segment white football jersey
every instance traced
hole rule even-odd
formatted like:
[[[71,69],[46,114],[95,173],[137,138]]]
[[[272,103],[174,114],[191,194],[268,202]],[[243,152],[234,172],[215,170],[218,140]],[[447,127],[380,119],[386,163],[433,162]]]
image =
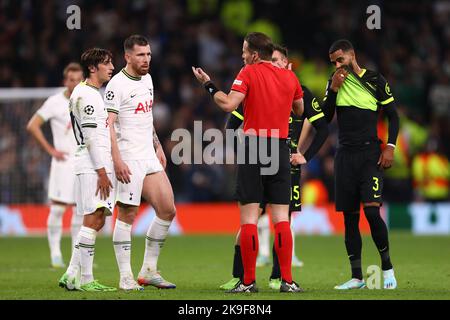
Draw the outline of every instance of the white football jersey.
[[[149,74],[141,77],[134,77],[130,75],[123,68],[122,71],[116,74],[109,82],[105,90],[104,100],[108,112],[113,112],[118,114],[118,120],[115,124],[118,142],[119,151],[123,160],[146,160],[156,158],[155,151],[153,144],[153,120],[152,109],[154,98],[154,94],[152,78]]]
[[[65,96],[64,91],[51,96],[50,96],[38,110],[37,113],[46,123],[49,120],[53,138],[53,144],[55,149],[68,153],[69,157],[73,157],[77,147],[77,143],[73,134],[69,108],[69,99]]]
[[[96,151],[96,158],[100,159],[107,172],[111,172],[112,167],[110,134],[107,122],[107,112],[101,95],[98,89],[83,82],[76,86],[70,98],[70,107],[72,124],[73,130],[78,147],[75,156],[75,174],[86,173],[95,173],[94,169],[94,165],[86,145],[86,141],[95,141]]]

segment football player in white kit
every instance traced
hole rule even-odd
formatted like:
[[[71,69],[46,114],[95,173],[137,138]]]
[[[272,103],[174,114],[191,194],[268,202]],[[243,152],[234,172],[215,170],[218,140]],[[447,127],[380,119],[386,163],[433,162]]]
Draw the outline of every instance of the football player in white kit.
[[[65,68],[63,73],[65,90],[49,97],[33,116],[27,124],[27,129],[45,151],[52,157],[49,180],[48,193],[48,197],[50,201],[50,209],[47,221],[47,233],[50,250],[51,262],[52,267],[57,268],[65,267],[60,247],[62,232],[63,216],[67,208],[72,207],[75,203],[75,199],[74,184],[75,180],[74,165],[74,156],[77,145],[72,130],[69,109],[69,98],[76,85],[78,85],[82,79],[82,67],[77,63],[70,63]],[[77,214],[73,209],[71,224],[72,249],[82,222],[82,216]],[[52,133],[53,141],[53,147],[47,140],[42,131],[41,126],[49,120]]]
[[[153,126],[152,106],[154,99],[154,91],[151,77],[148,73],[151,57],[151,52],[149,42],[145,37],[138,35],[132,35],[125,40],[124,45],[125,57],[127,64],[125,68],[115,75],[107,85],[104,98],[109,116],[108,121],[110,125],[112,152],[115,173],[117,178],[116,202],[118,207],[118,217],[116,221],[113,237],[113,243],[120,274],[119,288],[126,290],[142,290],[141,285],[150,285],[163,289],[176,288],[175,284],[166,281],[157,270],[157,263],[160,251],[167,236],[170,225],[176,214],[173,191],[165,171],[166,159]],[[134,279],[130,263],[131,247],[131,229],[141,201],[141,196],[152,205],[157,213],[147,232],[144,259],[136,284]]]
[[[113,185],[114,179],[112,170],[111,147],[111,142],[107,119],[107,112],[99,88],[111,78],[114,68],[112,62],[112,55],[108,50],[93,48],[84,52],[81,57],[81,63],[86,80],[76,86],[70,98],[70,113],[74,135],[78,146],[75,156],[76,190],[77,213],[84,215],[82,224],[68,269],[59,281],[59,285],[70,290],[76,290],[97,292],[106,291],[115,291],[116,288],[104,286],[93,278],[93,265],[96,235],[104,225],[106,215],[111,215],[114,207]]]

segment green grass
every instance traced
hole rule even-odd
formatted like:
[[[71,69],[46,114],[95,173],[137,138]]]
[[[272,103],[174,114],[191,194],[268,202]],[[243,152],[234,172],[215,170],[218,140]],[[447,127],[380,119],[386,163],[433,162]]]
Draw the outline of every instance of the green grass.
[[[270,271],[270,267],[257,268],[257,279],[260,293],[251,295],[226,295],[217,287],[230,279],[234,238],[230,236],[190,236],[170,237],[166,242],[158,264],[164,277],[178,285],[176,290],[158,290],[149,286],[142,292],[91,293],[69,292],[59,288],[57,283],[64,270],[50,268],[47,242],[45,238],[0,238],[0,300],[7,299],[165,299],[173,300],[188,299],[221,299],[225,300],[246,299],[414,299],[450,299],[450,237],[439,236],[419,237],[404,233],[390,233],[391,255],[395,267],[399,289],[391,291],[366,289],[357,291],[338,292],[333,289],[334,285],[349,280],[349,268],[342,236],[301,236],[296,238],[297,252],[306,265],[302,268],[294,268],[294,277],[307,292],[300,294],[280,294],[269,289],[267,281]],[[107,237],[97,238],[95,261],[99,267],[94,269],[94,276],[104,284],[118,286],[118,273],[111,238]],[[368,265],[379,264],[379,257],[370,237],[363,237],[363,271]],[[135,238],[133,243],[132,264],[135,275],[139,272],[144,250],[144,238]],[[68,263],[70,248],[70,239],[64,237],[62,247]]]

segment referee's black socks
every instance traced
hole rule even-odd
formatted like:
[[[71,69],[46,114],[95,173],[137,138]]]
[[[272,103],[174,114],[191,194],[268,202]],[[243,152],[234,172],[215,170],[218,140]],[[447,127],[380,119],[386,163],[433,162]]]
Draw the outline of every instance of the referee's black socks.
[[[361,260],[362,241],[359,229],[359,213],[348,212],[344,212],[345,236],[345,244],[348,256],[350,261],[352,274],[352,278],[355,278],[361,280],[363,279],[362,273]]]
[[[368,206],[363,208],[367,219],[369,223],[371,232],[372,238],[380,254],[382,263],[382,270],[387,270],[392,269],[392,264],[390,259],[389,250],[388,232],[386,224],[380,215],[380,207],[376,206]]]

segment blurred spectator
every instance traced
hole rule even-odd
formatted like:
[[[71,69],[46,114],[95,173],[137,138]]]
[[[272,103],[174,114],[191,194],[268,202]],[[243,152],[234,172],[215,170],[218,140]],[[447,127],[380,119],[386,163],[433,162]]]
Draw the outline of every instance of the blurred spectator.
[[[450,164],[447,158],[439,151],[437,139],[433,138],[428,140],[423,152],[419,153],[414,157],[412,167],[414,183],[417,193],[417,199],[433,202],[449,201]]]

